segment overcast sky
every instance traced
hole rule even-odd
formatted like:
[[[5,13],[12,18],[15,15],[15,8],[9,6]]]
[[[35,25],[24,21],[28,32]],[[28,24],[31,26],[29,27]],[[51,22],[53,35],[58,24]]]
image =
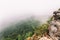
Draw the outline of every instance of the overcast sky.
[[[52,16],[53,11],[58,10],[56,9],[60,8],[60,0],[0,0],[0,31],[5,28],[5,25],[7,25],[12,22],[16,21],[27,18],[27,17],[34,16],[38,19],[42,19],[43,21],[47,19],[51,16]]]

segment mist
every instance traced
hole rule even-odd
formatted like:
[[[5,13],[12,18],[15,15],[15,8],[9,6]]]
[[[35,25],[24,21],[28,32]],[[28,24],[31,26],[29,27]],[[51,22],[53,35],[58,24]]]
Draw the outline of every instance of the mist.
[[[0,0],[0,31],[4,29],[5,27],[6,29],[6,26],[10,24],[18,21],[23,20],[27,18],[31,18],[29,17],[33,16],[37,19],[43,22],[46,22],[50,16],[51,17],[53,14],[53,12],[60,8],[60,0]]]

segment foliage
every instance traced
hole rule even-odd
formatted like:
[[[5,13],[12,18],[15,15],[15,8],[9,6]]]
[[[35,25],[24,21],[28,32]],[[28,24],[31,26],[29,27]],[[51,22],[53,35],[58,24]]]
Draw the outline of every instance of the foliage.
[[[49,23],[55,18],[51,17],[50,18],[47,22],[48,23]]]
[[[10,27],[6,29],[2,32],[3,36],[4,39],[2,40],[24,40],[29,37],[30,37],[35,33],[39,35],[43,35],[44,33],[48,31],[49,22],[53,19],[51,17],[47,22],[47,23],[40,25],[40,22],[34,19],[30,19],[21,21],[15,24],[10,25]]]
[[[34,28],[37,26],[38,26],[39,23],[40,22],[34,19],[31,19],[29,20],[22,21],[16,24],[12,25],[7,29],[3,31],[3,34],[4,40],[24,40],[26,37],[31,36],[32,36],[34,32]]]
[[[36,28],[35,33],[39,34],[37,35],[43,35],[46,31],[47,33],[48,28],[48,24],[42,24],[42,25]]]

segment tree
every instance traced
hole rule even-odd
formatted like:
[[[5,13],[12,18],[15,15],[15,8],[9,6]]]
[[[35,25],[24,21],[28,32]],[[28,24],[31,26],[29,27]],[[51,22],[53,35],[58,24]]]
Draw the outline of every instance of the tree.
[[[26,37],[31,36],[32,36],[34,32],[34,28],[38,26],[39,25],[39,21],[38,21],[34,19],[30,19],[28,20],[24,20],[18,23],[10,25],[11,26],[7,29],[3,31],[3,35],[4,39],[10,38],[15,40],[17,37],[18,35],[18,40],[21,39],[24,40]],[[20,38],[20,37],[21,37],[22,38]]]

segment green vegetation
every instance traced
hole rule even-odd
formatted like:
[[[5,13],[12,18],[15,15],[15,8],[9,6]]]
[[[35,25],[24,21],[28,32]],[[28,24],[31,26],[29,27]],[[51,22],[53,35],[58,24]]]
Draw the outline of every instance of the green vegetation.
[[[13,25],[14,24],[10,25],[10,27],[6,29],[2,32],[3,36],[2,34],[3,38],[3,40],[26,40],[27,37],[30,37],[35,33],[39,35],[43,35],[48,29],[47,30],[48,26],[48,23],[40,25],[40,22],[38,20],[32,19],[28,19],[30,20],[25,20],[20,22]]]
[[[48,24],[42,24],[42,25],[38,27],[35,29],[35,33],[39,34],[37,35],[42,35],[46,32],[48,31]]]

